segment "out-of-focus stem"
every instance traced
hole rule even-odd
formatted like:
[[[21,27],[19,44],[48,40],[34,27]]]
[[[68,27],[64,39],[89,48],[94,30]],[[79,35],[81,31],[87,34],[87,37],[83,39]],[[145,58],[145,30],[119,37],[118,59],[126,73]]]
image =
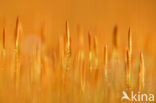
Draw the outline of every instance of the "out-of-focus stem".
[[[131,80],[131,58],[130,53],[127,49],[127,57],[126,70],[126,81],[128,88],[131,86],[131,82],[130,84]]]
[[[108,54],[107,45],[105,45],[104,50],[104,71],[106,81],[108,77],[108,64],[107,66],[108,62]]]
[[[66,42],[65,46],[66,44],[65,51],[65,66],[68,70],[71,66],[71,38],[69,30],[69,25],[67,20],[66,25]]]
[[[15,35],[15,82],[16,88],[18,88],[20,77],[20,66],[19,53],[19,37],[22,33],[23,32],[22,27],[22,25],[20,21],[19,16],[16,21]]]
[[[144,88],[144,83],[145,85],[144,81],[144,76],[145,72],[144,68],[145,70],[144,64],[144,60],[143,53],[140,53],[140,60],[139,73],[139,90],[143,90]]]
[[[131,56],[132,54],[132,36],[130,31],[130,27],[128,33],[128,50],[130,54]]]

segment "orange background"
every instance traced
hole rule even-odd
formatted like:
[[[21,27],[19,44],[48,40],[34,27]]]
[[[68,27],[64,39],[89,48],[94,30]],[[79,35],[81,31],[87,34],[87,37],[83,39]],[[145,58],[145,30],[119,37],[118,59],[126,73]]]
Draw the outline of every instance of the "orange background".
[[[65,21],[68,20],[69,22],[72,39],[72,42],[77,42],[77,25],[80,24],[84,30],[84,34],[87,38],[87,32],[90,31],[98,34],[105,43],[112,44],[112,35],[114,26],[117,24],[119,28],[120,45],[126,48],[127,42],[127,32],[130,25],[133,37],[133,45],[137,49],[144,50],[145,43],[147,47],[145,51],[151,52],[148,54],[155,54],[156,50],[155,48],[156,32],[156,2],[155,0],[0,0],[0,25],[2,29],[3,23],[5,19],[5,22],[7,31],[7,40],[11,40],[9,38],[13,38],[15,26],[15,22],[18,15],[20,17],[23,24],[24,35],[33,34],[39,34],[40,32],[42,22],[46,22],[47,33],[46,38],[48,46],[54,49],[57,46],[55,41],[59,40],[58,39],[58,35],[65,33]],[[9,42],[7,42],[8,48],[9,46]],[[0,32],[3,32],[1,28]]]

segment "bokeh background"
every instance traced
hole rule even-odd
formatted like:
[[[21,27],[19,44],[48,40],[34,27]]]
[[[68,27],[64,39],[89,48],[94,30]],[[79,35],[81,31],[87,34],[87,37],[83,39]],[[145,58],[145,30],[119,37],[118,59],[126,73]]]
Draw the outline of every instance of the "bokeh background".
[[[0,0],[0,48],[2,48],[2,35],[3,27],[6,26],[6,51],[10,53],[7,54],[12,56],[14,46],[15,28],[17,16],[19,16],[23,26],[23,33],[21,36],[22,40],[21,44],[22,44],[21,50],[22,49],[26,59],[24,62],[25,71],[28,71],[28,68],[30,68],[31,60],[28,55],[35,52],[35,47],[40,39],[42,24],[46,24],[46,33],[45,35],[46,39],[46,43],[47,55],[51,54],[55,52],[58,53],[58,39],[60,35],[65,35],[65,24],[68,19],[70,31],[72,46],[72,55],[77,51],[78,47],[78,26],[83,27],[83,32],[85,39],[85,46],[88,51],[88,32],[90,31],[93,35],[97,35],[98,41],[98,47],[99,51],[98,54],[100,58],[102,55],[102,50],[105,44],[109,44],[108,45],[109,56],[113,52],[110,52],[113,46],[113,30],[116,24],[118,26],[119,42],[119,50],[122,55],[122,61],[125,55],[125,51],[127,47],[128,35],[128,30],[130,26],[133,40],[133,58],[134,68],[139,68],[139,54],[141,50],[144,54],[145,58],[145,73],[146,75],[145,80],[145,84],[146,90],[153,91],[155,94],[156,88],[155,89],[156,78],[156,15],[156,0]],[[16,98],[14,98],[14,91],[7,82],[7,75],[2,78],[0,84],[5,84],[0,86],[0,100],[6,101],[19,100]],[[26,72],[24,78],[23,86],[22,90],[27,92],[29,88],[26,84],[30,84],[26,82],[28,77],[28,72]],[[21,98],[22,101],[24,96],[29,101],[32,96],[31,91],[28,97],[23,92]],[[13,67],[5,64],[1,66],[1,70],[2,69]],[[117,69],[121,68],[114,66],[115,73],[120,73]],[[120,74],[117,78],[120,80],[123,75]],[[9,92],[12,99],[8,99]],[[54,100],[58,96],[53,95]],[[43,101],[45,101],[45,96],[42,97]],[[117,80],[115,76],[113,83]],[[138,78],[136,74],[135,82]],[[49,101],[51,101],[51,97],[49,95]],[[36,92],[37,96],[41,93]],[[9,56],[8,57],[8,61],[11,60]],[[125,69],[123,65],[122,67],[123,71]],[[47,89],[48,93],[52,93]],[[77,97],[77,93],[75,93],[75,97]],[[92,92],[92,88],[89,90]],[[111,100],[115,100],[113,97]],[[0,73],[5,75],[3,72]],[[45,84],[49,82],[46,81]],[[55,87],[53,90],[55,91]],[[92,101],[92,97],[90,100]],[[137,71],[138,69],[134,70]],[[111,62],[111,60],[108,61]],[[124,61],[121,62],[124,63]],[[3,77],[3,75],[0,76]],[[12,92],[9,91],[12,90]],[[120,96],[119,99],[120,102]]]
[[[127,41],[127,32],[129,27],[131,27],[132,34],[134,38],[133,37],[134,46],[140,49],[144,49],[143,45],[145,44],[149,47],[146,50],[150,52],[149,55],[155,54],[156,50],[155,48],[156,32],[156,2],[155,0],[98,0],[0,0],[0,24],[1,28],[4,24],[4,20],[6,25],[7,33],[7,38],[13,38],[13,35],[15,27],[15,23],[17,16],[20,16],[21,20],[23,24],[24,35],[35,34],[40,34],[41,24],[46,21],[47,34],[46,36],[47,44],[53,48],[57,46],[54,41],[58,40],[57,37],[65,32],[65,21],[67,20],[69,21],[71,34],[73,41],[74,42],[77,37],[77,25],[81,25],[84,30],[86,36],[88,31],[96,32],[100,35],[104,35],[102,39],[109,44],[113,43],[112,42],[112,36],[114,25],[118,25],[119,29],[120,45],[126,46]],[[7,44],[9,48],[9,41]],[[2,32],[2,29],[0,29],[0,32]]]

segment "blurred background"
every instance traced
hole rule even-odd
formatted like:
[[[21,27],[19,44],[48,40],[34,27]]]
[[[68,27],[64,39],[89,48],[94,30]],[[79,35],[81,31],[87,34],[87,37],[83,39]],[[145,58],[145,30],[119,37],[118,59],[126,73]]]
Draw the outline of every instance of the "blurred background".
[[[0,68],[1,66],[0,79],[0,88],[0,101],[10,101],[10,103],[14,100],[16,102],[21,95],[21,100],[25,99],[26,103],[40,103],[40,102],[34,102],[36,97],[36,101],[44,100],[41,103],[45,103],[46,100],[50,102],[54,100],[60,100],[59,94],[62,89],[58,86],[61,78],[58,70],[51,73],[52,79],[44,79],[43,85],[42,91],[40,85],[36,87],[31,87],[29,77],[29,68],[31,71],[32,68],[39,69],[36,67],[31,67],[35,61],[34,59],[35,55],[30,59],[29,53],[35,54],[38,48],[36,46],[40,40],[41,29],[44,24],[46,25],[45,30],[45,43],[47,51],[48,59],[48,63],[51,63],[48,70],[53,70],[52,66],[56,58],[52,58],[48,55],[58,55],[58,40],[61,35],[65,35],[65,24],[67,20],[69,23],[69,27],[71,36],[72,56],[74,57],[78,49],[79,40],[78,37],[78,27],[82,28],[85,41],[84,45],[88,51],[88,34],[89,30],[92,34],[97,36],[98,46],[97,44],[99,58],[102,58],[101,61],[103,60],[103,48],[105,44],[108,44],[108,51],[109,59],[108,61],[110,66],[112,79],[114,84],[116,83],[119,88],[120,84],[118,81],[122,80],[125,72],[125,58],[126,50],[128,43],[128,32],[129,26],[131,29],[133,48],[133,64],[134,72],[135,76],[133,78],[136,86],[138,86],[137,82],[138,76],[139,58],[139,54],[141,50],[144,54],[145,62],[145,87],[146,91],[151,91],[155,93],[156,89],[155,87],[156,79],[156,38],[156,0],[0,0],[0,48],[2,48],[2,41],[3,27],[6,27],[6,49],[7,59],[2,57]],[[5,74],[10,73],[9,69],[14,67],[14,63],[11,58],[13,58],[14,49],[15,42],[14,40],[15,36],[15,32],[16,20],[19,15],[23,28],[23,33],[21,36],[22,42],[18,44],[22,44],[21,49],[24,54],[21,59],[23,63],[21,71],[25,71],[20,75],[24,75],[22,80],[20,76],[22,86],[20,93],[15,95],[15,90],[12,86],[11,81],[9,85],[9,76]],[[121,55],[122,61],[122,65],[116,65],[117,63],[110,58],[112,52],[111,50],[113,46],[113,31],[116,24],[118,26],[119,42],[119,51]],[[73,98],[69,94],[69,99],[76,99],[81,100],[81,94],[79,88],[72,87],[75,81],[72,76],[76,76],[72,73],[71,78],[72,82],[67,80],[68,89],[64,89],[76,98]],[[82,99],[87,99],[92,102],[94,94],[99,98],[103,97],[103,92],[99,92],[95,93],[91,91],[97,90],[90,87]],[[102,83],[99,91],[105,91],[112,95],[116,93],[118,97],[117,97],[120,103],[121,92],[110,92],[115,85],[110,85],[110,91],[106,91]],[[64,95],[61,96],[65,99],[61,99],[66,101],[66,95],[63,90]],[[110,100],[114,100],[116,102],[114,98],[116,96],[110,96]],[[40,62],[35,65],[42,67]],[[74,95],[72,94],[74,89],[77,90]],[[115,65],[111,67],[111,63],[115,63]],[[85,59],[87,60],[88,55],[87,53]],[[110,95],[106,94],[106,99]],[[59,66],[56,61],[56,67]],[[88,65],[85,67],[88,69]],[[9,70],[5,73],[5,70]],[[9,96],[12,99],[8,99]],[[57,79],[57,74],[59,79]],[[122,73],[120,72],[122,69]]]
[[[58,35],[65,33],[65,21],[68,20],[69,22],[71,35],[74,43],[76,42],[77,34],[77,25],[81,25],[84,31],[84,35],[87,36],[87,31],[96,32],[99,36],[102,35],[102,40],[110,45],[112,42],[112,36],[114,25],[118,25],[119,30],[120,46],[126,47],[127,43],[127,36],[128,28],[131,27],[131,31],[133,36],[133,46],[139,48],[140,50],[144,50],[144,45],[147,45],[146,51],[151,52],[148,54],[155,54],[156,50],[155,48],[156,32],[156,1],[154,0],[96,0],[0,0],[0,24],[1,28],[4,24],[4,20],[6,25],[7,33],[7,40],[11,40],[8,38],[13,38],[13,34],[15,29],[15,23],[17,16],[20,16],[23,26],[24,35],[35,34],[39,34],[41,30],[41,26],[45,21],[46,25],[46,30],[47,32],[46,37],[47,45],[54,49],[57,47],[56,42],[54,42],[58,40]],[[9,47],[9,41],[6,46]],[[2,29],[0,29],[0,32],[2,32]]]

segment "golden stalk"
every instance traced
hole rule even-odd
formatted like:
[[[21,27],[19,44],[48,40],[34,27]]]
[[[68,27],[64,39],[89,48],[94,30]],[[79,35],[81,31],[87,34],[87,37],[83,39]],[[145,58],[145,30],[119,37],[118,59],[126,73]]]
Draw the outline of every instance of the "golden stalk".
[[[19,53],[19,37],[22,33],[22,26],[19,18],[18,16],[16,22],[15,35],[15,47],[16,45],[15,50],[15,82],[16,88],[18,88],[20,76],[20,66]]]
[[[104,50],[104,70],[106,81],[108,77],[108,65],[107,67],[108,61],[108,54],[107,45],[105,45]]]
[[[23,31],[22,28],[22,23],[21,25],[20,18],[18,16],[16,22],[15,35],[15,41],[16,51],[18,51],[19,47],[19,35],[20,37]]]
[[[128,34],[128,44],[127,57],[126,71],[127,84],[129,88],[131,85],[131,73],[132,65],[131,67],[132,63],[131,65],[132,61],[132,38],[130,30],[130,29],[129,27]]]
[[[114,28],[113,37],[113,44],[115,49],[118,49],[118,27],[117,24]]]
[[[144,66],[144,59],[142,51],[140,54],[140,60],[139,73],[139,90],[145,89],[144,88],[144,73],[145,75],[144,71],[145,67]]]
[[[131,58],[129,50],[127,50],[127,57],[126,70],[126,82],[128,87],[132,86],[131,85],[130,81],[131,83]]]
[[[71,38],[69,30],[69,25],[67,20],[66,22],[66,42],[65,55],[66,56],[65,61],[65,67],[68,68],[71,66]]]
[[[67,38],[66,43],[66,56],[67,54],[70,58],[71,54],[71,38],[69,30],[69,25],[67,20],[66,25],[66,40]]]
[[[113,37],[113,50],[112,55],[113,59],[118,59],[119,57],[119,50],[118,52],[119,44],[119,39],[118,35],[119,36],[118,32],[118,28],[117,24],[114,28]]]
[[[129,27],[128,36],[128,50],[131,55],[132,53],[132,37],[131,32]]]

